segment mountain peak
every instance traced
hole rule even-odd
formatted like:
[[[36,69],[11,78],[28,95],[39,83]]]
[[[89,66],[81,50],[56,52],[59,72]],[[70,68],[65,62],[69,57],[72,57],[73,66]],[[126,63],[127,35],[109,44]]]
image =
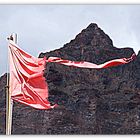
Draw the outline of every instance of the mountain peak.
[[[92,45],[93,47],[97,46],[95,47],[101,47],[105,46],[103,47],[113,46],[113,42],[112,41],[108,35],[104,33],[104,31],[100,29],[96,23],[90,23],[92,24],[88,24],[90,25],[86,27],[88,28],[82,30],[75,38],[75,39],[70,41],[71,45],[77,46],[78,45]],[[66,45],[69,44],[68,42]]]
[[[62,48],[52,51],[44,53],[41,53],[39,57],[43,57],[45,54],[47,58],[50,56],[55,56],[60,57],[66,59],[80,61],[87,61],[95,63],[102,63],[109,60],[118,58],[123,57],[130,57],[134,52],[132,48],[124,48],[120,49],[113,46],[113,43],[109,36],[101,29],[100,29],[96,23],[91,23],[77,35],[76,35],[75,39],[71,40],[69,43],[65,44]]]
[[[88,27],[86,28],[89,29],[98,29],[99,28],[97,24],[95,23],[90,23]]]
[[[103,63],[106,61],[113,59],[124,57],[130,57],[134,52],[132,48],[124,48],[120,49],[113,46],[113,43],[109,36],[107,34],[106,35],[102,29],[100,29],[96,23],[91,23],[77,35],[76,35],[75,39],[71,40],[69,43],[65,44],[62,48],[49,52],[45,53],[41,53],[39,57],[44,57],[42,56],[46,55],[46,57],[53,56],[61,57],[62,58],[71,60],[82,61],[87,61],[95,63]]]

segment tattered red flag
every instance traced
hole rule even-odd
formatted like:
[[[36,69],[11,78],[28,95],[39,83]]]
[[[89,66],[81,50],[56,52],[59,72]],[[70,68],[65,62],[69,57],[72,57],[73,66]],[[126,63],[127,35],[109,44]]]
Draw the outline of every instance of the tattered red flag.
[[[10,87],[9,91],[10,89],[11,98],[14,100],[19,102],[30,106],[39,109],[47,109],[54,108],[55,104],[54,106],[51,106],[48,100],[47,101],[48,95],[48,87],[47,82],[46,82],[44,77],[43,76],[43,72],[46,61],[44,58],[36,58],[28,54],[22,50],[18,48],[18,46],[12,41],[11,40],[9,44],[10,62],[10,81],[9,83]]]
[[[135,52],[130,58],[123,58],[111,60],[102,64],[97,65],[97,64],[92,63],[83,61],[74,61],[66,60],[56,57],[49,57],[47,60],[47,62],[52,62],[62,64],[64,65],[76,67],[83,68],[99,69],[111,67],[120,65],[129,63],[129,62],[133,61],[133,58],[134,60],[136,56]]]
[[[79,61],[74,61],[66,60],[56,57],[50,57],[46,60],[45,58],[36,58],[28,54],[22,50],[18,48],[18,46],[12,41],[11,40],[9,44],[10,60],[10,84],[9,82],[10,87],[10,91],[12,99],[19,102],[38,109],[48,109],[53,108],[57,105],[51,106],[48,100],[48,85],[43,76],[43,72],[46,62],[50,62],[62,64],[64,65],[77,67],[82,68],[87,68],[100,69],[119,65],[128,63],[132,61],[136,56],[134,53],[130,58],[123,58],[111,60],[102,64],[98,65],[93,63],[83,61],[77,62]]]

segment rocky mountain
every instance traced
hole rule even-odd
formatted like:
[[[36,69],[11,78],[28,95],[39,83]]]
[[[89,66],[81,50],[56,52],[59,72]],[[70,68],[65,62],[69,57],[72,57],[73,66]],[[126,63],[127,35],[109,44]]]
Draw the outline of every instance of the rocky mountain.
[[[128,64],[99,70],[70,67],[53,63],[47,63],[44,75],[49,87],[49,100],[52,104],[57,103],[59,107],[49,110],[37,110],[27,106],[14,102],[13,117],[12,134],[140,134],[140,51],[135,60]],[[44,57],[55,56],[70,60],[83,61],[83,60],[99,64],[115,58],[130,57],[134,52],[132,48],[117,48],[113,46],[113,43],[109,36],[104,33],[95,23],[91,23],[87,28],[83,30],[72,40],[61,48],[56,50],[40,54],[39,57]],[[1,94],[0,103],[0,134],[5,134],[5,94],[6,74],[0,78],[0,96]]]

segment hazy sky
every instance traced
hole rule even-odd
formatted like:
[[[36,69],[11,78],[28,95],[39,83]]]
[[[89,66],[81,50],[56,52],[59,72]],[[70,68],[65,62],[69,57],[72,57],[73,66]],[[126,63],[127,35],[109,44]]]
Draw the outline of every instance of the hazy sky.
[[[81,30],[87,27],[91,23],[97,23],[100,28],[107,34],[108,34],[113,41],[114,46],[121,48],[122,47],[132,47],[136,53],[140,50],[140,34],[139,36],[140,30],[140,5],[0,5],[0,75],[5,74],[7,67],[7,43],[8,43],[6,39],[10,34],[14,32],[18,34],[18,43],[21,48],[34,56],[38,57],[39,53],[48,51],[56,49],[62,47],[66,43],[67,43],[72,39],[74,39],[77,34],[81,32]]]

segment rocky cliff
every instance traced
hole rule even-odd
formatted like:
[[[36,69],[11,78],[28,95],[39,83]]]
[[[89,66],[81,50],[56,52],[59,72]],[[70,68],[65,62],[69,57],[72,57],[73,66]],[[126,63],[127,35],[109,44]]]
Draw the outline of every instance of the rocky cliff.
[[[140,51],[139,53],[134,61],[128,64],[99,70],[69,67],[63,65],[51,63],[47,63],[44,75],[49,87],[49,99],[52,104],[57,103],[59,107],[49,110],[37,110],[15,102],[13,112],[13,120],[12,133],[15,134],[140,134]],[[83,60],[99,64],[115,58],[130,57],[134,52],[132,48],[115,48],[112,41],[96,24],[92,23],[72,40],[61,48],[56,50],[40,54],[39,57],[43,57],[56,56],[65,59],[80,61]],[[0,78],[0,92],[1,96],[0,101],[0,133],[5,135],[5,94],[6,74]]]

